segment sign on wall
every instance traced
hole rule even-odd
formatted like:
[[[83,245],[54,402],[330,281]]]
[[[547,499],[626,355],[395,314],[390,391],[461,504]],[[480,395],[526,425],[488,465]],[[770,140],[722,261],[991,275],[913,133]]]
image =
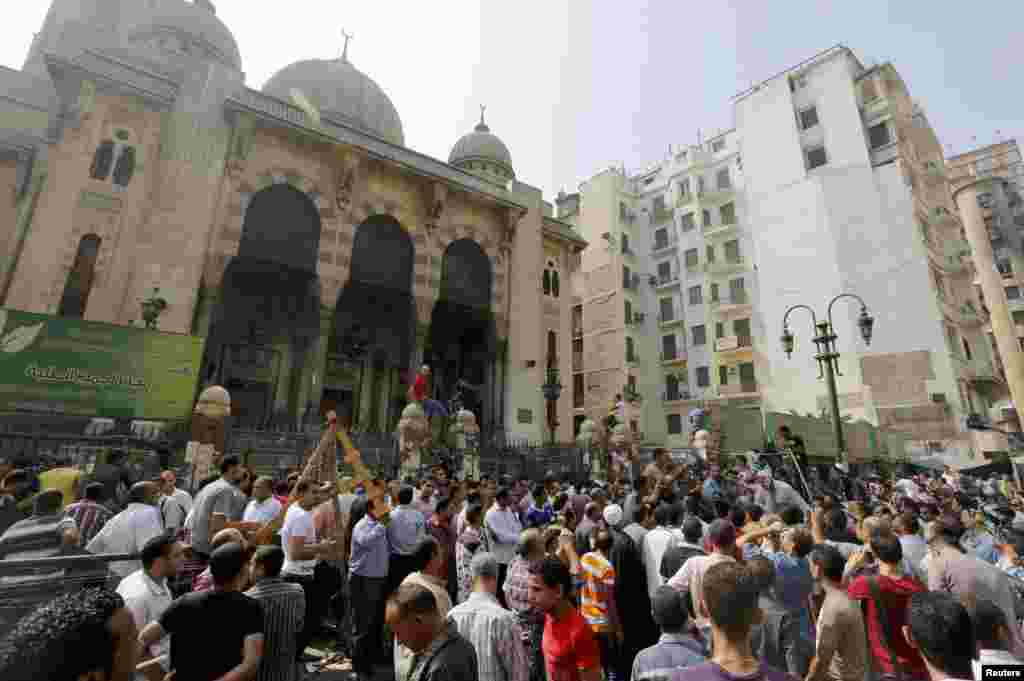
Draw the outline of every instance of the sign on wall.
[[[0,308],[0,409],[122,418],[172,419],[187,416],[191,411],[203,350],[203,338],[179,335]]]

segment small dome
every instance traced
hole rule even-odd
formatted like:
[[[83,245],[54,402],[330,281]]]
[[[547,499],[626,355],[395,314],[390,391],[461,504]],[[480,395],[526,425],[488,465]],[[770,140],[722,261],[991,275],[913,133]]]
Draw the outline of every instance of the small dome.
[[[497,164],[514,177],[511,155],[507,147],[501,139],[492,133],[483,118],[483,111],[481,111],[481,119],[472,132],[465,135],[454,145],[449,157],[449,164],[459,167],[471,162],[478,161]]]
[[[354,67],[345,56],[335,60],[303,60],[290,65],[277,72],[263,87],[263,92],[289,102],[294,91],[299,92],[329,118],[333,118],[399,146],[404,146],[404,133],[398,113],[387,94],[370,78]]]
[[[148,17],[128,30],[128,44],[148,43],[163,51],[202,55],[236,70],[241,70],[241,56],[236,42],[231,32],[216,15],[213,5],[207,0],[188,2],[181,0],[162,0]]]

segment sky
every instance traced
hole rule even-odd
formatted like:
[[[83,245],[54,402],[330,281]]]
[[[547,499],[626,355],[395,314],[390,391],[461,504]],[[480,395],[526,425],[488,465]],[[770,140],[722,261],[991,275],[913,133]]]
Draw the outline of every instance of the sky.
[[[250,0],[214,0],[218,14],[238,39],[248,86],[259,88],[277,70],[299,59],[337,57],[343,46],[342,31],[352,34],[349,59],[387,91],[400,114],[408,147],[444,160],[459,137],[473,129],[485,104],[487,125],[508,144],[519,180],[542,189],[550,201],[558,190],[574,191],[581,181],[611,165],[637,170],[664,157],[670,145],[678,147],[732,126],[731,96],[840,42],[853,49],[863,61],[893,62],[951,154],[1014,136],[1024,142],[1024,88],[1019,88],[1024,59],[1019,37],[1024,26],[1024,2],[1000,0],[982,6],[953,1],[886,0],[721,0],[712,4],[686,1],[523,0],[513,3],[454,0],[345,3],[334,0],[290,0],[286,3],[254,3]],[[19,69],[51,0],[6,2],[0,34],[0,64]]]

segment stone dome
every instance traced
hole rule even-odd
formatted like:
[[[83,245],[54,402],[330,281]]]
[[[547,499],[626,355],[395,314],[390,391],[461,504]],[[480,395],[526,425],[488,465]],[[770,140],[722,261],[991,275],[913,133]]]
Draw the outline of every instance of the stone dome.
[[[471,167],[473,162],[482,162],[486,164],[495,164],[514,177],[511,155],[507,147],[501,139],[492,133],[486,124],[481,113],[481,119],[472,132],[465,135],[454,145],[449,157],[449,164],[459,167]]]
[[[216,15],[215,9],[209,0],[197,0],[191,3],[180,0],[164,0],[157,4],[153,11],[129,30],[127,36],[129,44],[148,44],[162,51],[204,56],[241,72],[241,57],[236,41],[228,28]]]
[[[332,118],[399,146],[404,146],[404,133],[399,115],[387,94],[371,79],[352,65],[344,54],[340,59],[332,60],[313,59],[296,62],[278,71],[263,87],[263,92],[289,102],[293,91],[298,91],[313,104],[328,118]]]

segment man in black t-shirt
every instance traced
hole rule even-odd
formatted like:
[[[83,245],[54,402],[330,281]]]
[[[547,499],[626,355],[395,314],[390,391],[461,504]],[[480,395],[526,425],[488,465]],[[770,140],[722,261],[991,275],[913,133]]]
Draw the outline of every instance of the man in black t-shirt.
[[[239,544],[227,544],[212,552],[209,565],[215,584],[213,591],[186,594],[174,602],[157,621],[147,625],[139,635],[140,645],[147,646],[169,634],[171,638],[171,652],[170,667],[177,679],[193,681],[212,681],[223,678],[235,680],[254,679],[262,657],[264,624],[262,608],[258,602],[240,592],[246,585],[248,573],[244,552]]]

